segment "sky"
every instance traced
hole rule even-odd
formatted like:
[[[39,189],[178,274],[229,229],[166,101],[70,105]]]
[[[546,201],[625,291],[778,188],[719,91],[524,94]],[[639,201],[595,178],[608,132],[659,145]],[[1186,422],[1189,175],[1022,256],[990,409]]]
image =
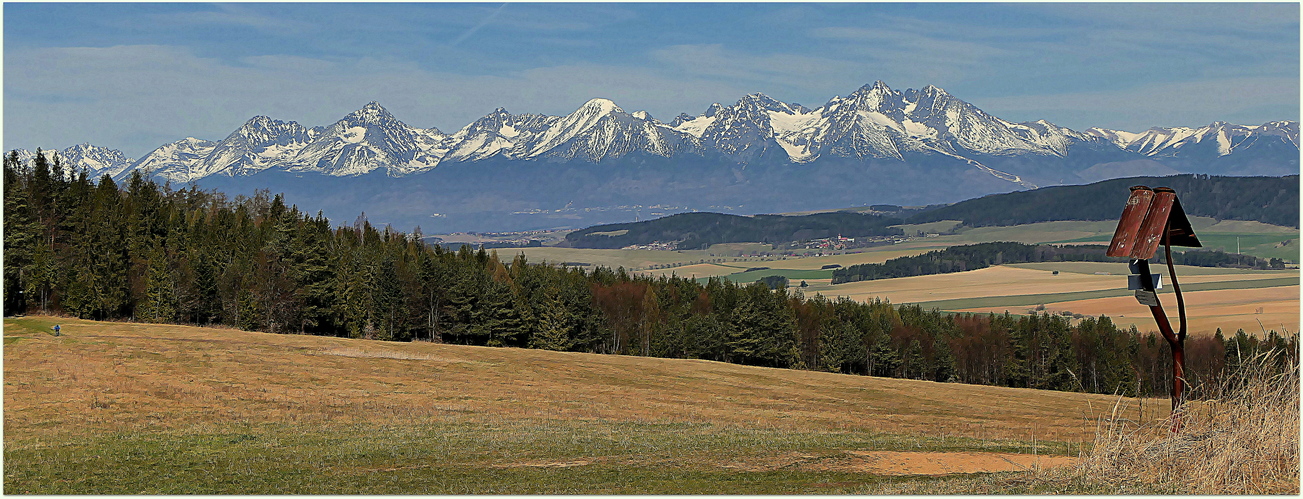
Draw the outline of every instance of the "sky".
[[[626,111],[644,110],[666,122],[681,113],[698,116],[713,102],[730,104],[753,91],[813,108],[880,79],[896,90],[935,85],[993,115],[1012,121],[1045,120],[1080,131],[1093,126],[1137,132],[1156,126],[1203,126],[1215,121],[1249,124],[1300,119],[1300,4],[1294,3],[466,3],[4,3],[3,8],[3,148],[61,149],[81,142],[110,147],[136,159],[163,144],[189,136],[219,141],[256,114],[310,126],[327,125],[375,100],[406,124],[450,133],[502,106],[512,113],[568,114],[593,97],[610,98]]]

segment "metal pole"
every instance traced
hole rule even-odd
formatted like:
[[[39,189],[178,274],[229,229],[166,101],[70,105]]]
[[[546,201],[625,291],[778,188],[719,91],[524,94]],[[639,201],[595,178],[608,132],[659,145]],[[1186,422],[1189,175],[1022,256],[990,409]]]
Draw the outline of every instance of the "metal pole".
[[[1172,412],[1172,433],[1180,432],[1180,411],[1183,401],[1185,383],[1184,368],[1184,341],[1187,333],[1186,318],[1183,296],[1179,288],[1171,256],[1170,245],[1164,230],[1163,240],[1168,267],[1177,299],[1179,319],[1180,319],[1179,331],[1175,332],[1156,294],[1153,295],[1154,303],[1149,307],[1160,331],[1171,348],[1173,363],[1173,382],[1171,394]],[[1147,291],[1154,291],[1147,260],[1134,260],[1140,272],[1142,285]]]

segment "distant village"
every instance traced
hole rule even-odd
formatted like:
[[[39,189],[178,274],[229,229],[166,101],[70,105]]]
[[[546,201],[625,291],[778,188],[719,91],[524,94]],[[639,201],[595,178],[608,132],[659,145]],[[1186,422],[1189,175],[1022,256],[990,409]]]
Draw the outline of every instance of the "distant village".
[[[920,237],[939,237],[939,233],[928,233],[917,236],[894,235],[888,236],[869,236],[857,238],[846,237],[839,235],[832,237],[798,241],[775,246],[775,251],[780,255],[787,256],[799,256],[784,250],[809,250],[842,251],[852,249],[902,243]],[[666,251],[677,250],[677,242],[667,242],[655,241],[648,244],[626,246],[620,249],[627,250],[655,250]],[[774,256],[774,253],[763,252],[752,255],[748,254],[739,256],[750,257]],[[800,256],[812,256],[806,253]]]

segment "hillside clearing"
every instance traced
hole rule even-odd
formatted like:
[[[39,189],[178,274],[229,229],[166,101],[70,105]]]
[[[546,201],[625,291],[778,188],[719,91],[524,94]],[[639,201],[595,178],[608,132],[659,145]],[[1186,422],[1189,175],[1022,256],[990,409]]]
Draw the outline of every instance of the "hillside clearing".
[[[1116,397],[770,369],[711,362],[420,343],[396,343],[179,326],[97,322],[45,317],[5,319],[5,423],[6,491],[50,493],[649,493],[703,493],[871,492],[896,479],[829,465],[860,452],[989,452],[1075,455],[1093,435],[1094,420]],[[1163,403],[1153,402],[1136,418],[1156,418]],[[47,333],[55,322],[63,325],[63,337]]]

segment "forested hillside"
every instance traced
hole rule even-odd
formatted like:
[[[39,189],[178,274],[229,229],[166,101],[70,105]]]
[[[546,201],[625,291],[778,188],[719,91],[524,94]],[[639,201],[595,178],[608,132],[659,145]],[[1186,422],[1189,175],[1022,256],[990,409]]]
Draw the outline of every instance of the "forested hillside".
[[[1060,186],[984,196],[910,216],[909,223],[921,223],[944,220],[961,220],[969,227],[1006,226],[1061,220],[1114,220],[1119,216],[1129,195],[1129,187],[1139,185],[1154,187],[1166,186],[1175,189],[1186,215],[1232,220],[1248,220],[1289,227],[1299,227],[1299,176],[1271,177],[1226,177],[1203,175],[1178,175],[1167,177],[1141,177],[1114,179],[1081,186]]]
[[[1014,242],[993,242],[954,246],[918,255],[891,259],[882,263],[860,264],[834,270],[832,283],[837,284],[867,280],[885,279],[968,271],[1009,263],[1025,263],[1071,261],[1104,262],[1125,262],[1129,259],[1106,256],[1107,245],[1032,245]],[[1194,250],[1185,252],[1173,251],[1172,258],[1175,264],[1209,267],[1230,267],[1284,269],[1284,261],[1273,258],[1268,260],[1248,255],[1229,254],[1221,251]],[[1161,251],[1151,260],[1155,263],[1167,263]]]
[[[106,176],[92,182],[83,171],[69,178],[58,163],[23,165],[12,153],[4,163],[4,314],[51,313],[98,319],[224,325],[265,332],[328,335],[403,341],[417,340],[710,360],[777,367],[1047,389],[1162,394],[1168,385],[1170,355],[1154,334],[1117,329],[1107,318],[1089,318],[1074,326],[1063,316],[994,316],[950,315],[887,303],[807,298],[786,288],[772,290],[762,282],[741,286],[717,278],[703,284],[685,278],[639,277],[601,267],[591,271],[525,262],[523,255],[506,262],[494,254],[464,246],[456,253],[420,242],[420,234],[375,227],[361,217],[351,226],[332,227],[322,215],[309,215],[269,194],[232,198],[194,188],[172,191],[134,174],[122,187]],[[1298,336],[1255,339],[1241,332],[1231,337],[1192,338],[1187,344],[1187,372],[1197,379],[1213,379],[1252,350],[1272,349],[1296,358]]]
[[[619,248],[632,245],[643,245],[655,242],[678,242],[679,249],[700,249],[713,244],[737,242],[763,242],[772,244],[839,236],[852,237],[904,234],[901,229],[889,227],[903,222],[899,219],[867,214],[844,212],[821,213],[801,216],[757,215],[750,217],[716,213],[701,212],[678,214],[641,222],[599,225],[572,232],[565,239],[572,247],[589,248]]]

